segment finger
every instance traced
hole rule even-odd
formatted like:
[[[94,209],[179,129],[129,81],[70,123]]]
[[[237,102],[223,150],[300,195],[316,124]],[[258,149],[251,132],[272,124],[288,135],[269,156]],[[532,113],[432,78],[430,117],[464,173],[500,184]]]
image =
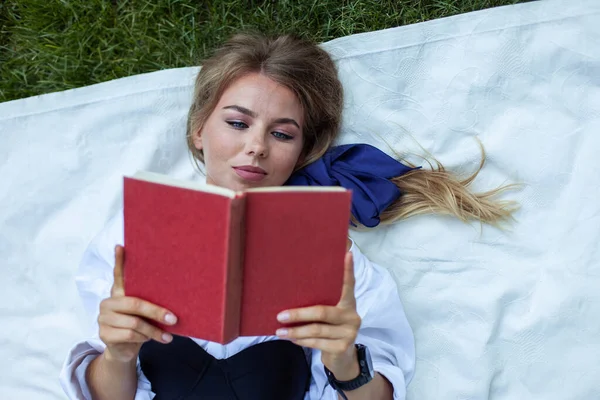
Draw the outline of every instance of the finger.
[[[98,322],[101,328],[123,330],[130,330],[139,334],[149,339],[153,339],[165,343],[169,342],[172,338],[171,335],[156,327],[139,317],[124,314],[111,313],[99,315]]]
[[[113,277],[114,275],[113,285],[111,291],[111,296],[125,296],[124,285],[123,273],[124,255],[124,247],[117,245],[115,248],[115,264],[113,270]]]
[[[164,308],[139,298],[123,296],[119,297],[109,298],[103,301],[100,306],[100,314],[109,312],[139,316],[164,324],[173,325],[177,322],[176,316],[171,312]]]
[[[333,306],[326,306],[321,305],[309,307],[293,309],[284,311],[278,314],[278,321],[286,323],[309,322],[320,322],[335,325],[339,325],[348,322],[349,316],[350,313],[343,309]]]
[[[353,327],[346,325],[334,325],[314,323],[295,327],[291,327],[281,328],[276,331],[276,335],[281,338],[296,339],[294,340],[313,338],[332,339],[355,338],[357,334],[357,330]]]
[[[100,338],[107,346],[130,343],[142,343],[146,342],[150,340],[150,338],[138,332],[129,329],[113,328],[100,329]]]
[[[342,293],[338,305],[339,307],[350,308],[356,309],[355,288],[355,282],[354,269],[353,256],[351,252],[347,252],[345,257],[344,264],[344,277],[342,289]]]

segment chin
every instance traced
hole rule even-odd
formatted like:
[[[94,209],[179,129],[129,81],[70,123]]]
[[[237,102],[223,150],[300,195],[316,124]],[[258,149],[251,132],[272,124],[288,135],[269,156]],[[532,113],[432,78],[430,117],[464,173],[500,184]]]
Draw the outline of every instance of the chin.
[[[252,188],[256,188],[260,187],[269,186],[265,181],[257,182],[252,182],[237,178],[234,178],[231,183],[225,187],[227,187],[232,189],[233,190],[239,191]]]
[[[245,181],[240,183],[239,186],[244,189],[257,188],[265,187],[274,186],[267,181],[269,180],[264,180],[266,181],[254,182],[245,182]]]
[[[214,185],[227,188],[232,190],[239,191],[247,189],[265,187],[282,186],[285,182],[278,183],[273,180],[271,176],[267,177],[261,181],[255,182],[246,180],[238,176],[234,172],[233,176],[221,177],[225,179],[213,179],[207,180],[207,183],[211,183]]]
[[[272,180],[268,178],[264,179],[264,180],[256,182],[241,180],[238,181],[236,186],[240,188],[237,190],[266,187],[282,186],[283,184],[284,183],[278,184],[274,184]]]

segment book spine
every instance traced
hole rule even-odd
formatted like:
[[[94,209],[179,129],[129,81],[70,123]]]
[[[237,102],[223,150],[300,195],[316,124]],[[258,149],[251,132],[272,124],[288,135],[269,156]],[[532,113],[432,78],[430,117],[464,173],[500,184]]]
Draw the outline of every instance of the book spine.
[[[245,207],[246,199],[244,195],[240,195],[232,199],[228,223],[229,241],[228,245],[226,279],[225,308],[223,335],[223,342],[227,343],[237,338],[240,334],[240,325],[243,277],[243,265],[245,234]]]

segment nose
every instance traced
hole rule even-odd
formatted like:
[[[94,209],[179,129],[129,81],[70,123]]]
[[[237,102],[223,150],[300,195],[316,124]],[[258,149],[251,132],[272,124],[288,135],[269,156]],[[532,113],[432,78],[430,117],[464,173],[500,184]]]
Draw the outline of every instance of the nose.
[[[256,131],[248,135],[248,141],[246,146],[246,150],[247,154],[258,157],[263,158],[267,157],[268,153],[268,146],[266,138],[266,134],[260,130],[256,130]]]

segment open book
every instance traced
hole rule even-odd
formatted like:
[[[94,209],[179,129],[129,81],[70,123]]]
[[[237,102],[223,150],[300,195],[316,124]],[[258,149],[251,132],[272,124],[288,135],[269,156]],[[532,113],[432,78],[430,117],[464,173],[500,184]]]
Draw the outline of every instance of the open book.
[[[352,192],[340,187],[310,187],[290,186],[259,188],[238,192],[211,185],[182,181],[151,172],[140,172],[124,178],[124,240],[125,252],[124,281],[126,295],[141,298],[171,310],[179,318],[175,326],[158,325],[168,332],[227,344],[239,336],[259,336],[274,335],[276,329],[283,325],[276,320],[277,313],[286,309],[318,305],[335,305],[339,301],[343,280],[343,259],[346,251]]]

